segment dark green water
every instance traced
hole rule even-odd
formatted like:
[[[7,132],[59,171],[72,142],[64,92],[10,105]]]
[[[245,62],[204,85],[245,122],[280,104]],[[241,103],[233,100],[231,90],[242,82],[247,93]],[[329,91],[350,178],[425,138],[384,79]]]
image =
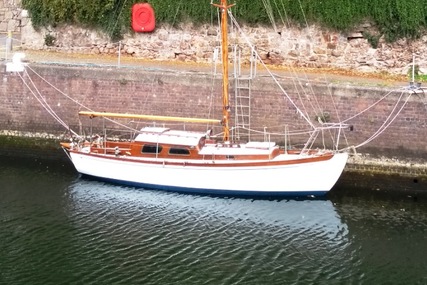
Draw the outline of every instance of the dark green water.
[[[326,200],[290,200],[274,201],[203,197],[160,192],[115,186],[79,178],[68,165],[18,159],[0,158],[0,284],[427,284],[427,201],[411,197],[390,198],[386,195],[344,194],[338,190]]]

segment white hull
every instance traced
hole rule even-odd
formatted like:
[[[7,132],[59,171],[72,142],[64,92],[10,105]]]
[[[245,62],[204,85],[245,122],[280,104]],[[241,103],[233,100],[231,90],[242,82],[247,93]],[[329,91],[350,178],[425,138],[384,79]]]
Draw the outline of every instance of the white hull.
[[[245,195],[253,196],[266,195],[282,196],[287,195],[293,196],[316,195],[323,195],[332,188],[340,176],[347,162],[348,154],[344,153],[335,154],[331,159],[327,160],[288,164],[253,166],[219,166],[207,161],[199,165],[191,166],[183,161],[180,165],[158,162],[154,163],[130,158],[117,158],[111,155],[100,155],[71,151],[70,156],[75,167],[79,173],[108,181],[154,189],[205,194],[232,195],[240,196]],[[304,161],[307,157],[296,155],[280,155],[272,161],[288,160],[292,157]]]

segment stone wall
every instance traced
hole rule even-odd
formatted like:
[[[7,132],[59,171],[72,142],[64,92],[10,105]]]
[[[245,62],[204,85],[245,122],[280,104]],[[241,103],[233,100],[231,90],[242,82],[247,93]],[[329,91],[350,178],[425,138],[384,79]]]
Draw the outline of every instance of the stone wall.
[[[378,31],[367,22],[348,33],[340,33],[323,29],[316,26],[302,28],[282,26],[270,27],[253,27],[243,26],[242,29],[266,63],[278,66],[291,66],[315,68],[335,68],[363,72],[388,72],[396,74],[406,74],[414,56],[422,72],[427,69],[427,35],[415,41],[403,39],[393,43],[386,43],[384,38],[380,38],[377,44],[372,45],[372,41],[367,39],[377,36]],[[22,44],[25,49],[51,50],[69,53],[84,53],[117,55],[119,51],[125,56],[158,60],[174,61],[211,62],[214,51],[219,46],[219,27],[211,25],[206,25],[195,27],[189,24],[176,28],[165,25],[159,25],[153,33],[128,33],[121,42],[111,42],[107,35],[96,31],[73,26],[66,26],[42,29],[38,31],[33,30],[27,11],[20,9],[20,0],[0,0],[0,34],[11,30],[16,34],[22,33]],[[238,28],[230,25],[231,35],[231,44],[240,46],[244,48],[244,53],[250,53],[244,38],[238,32]],[[46,35],[50,35],[54,41],[46,44]]]
[[[422,72],[426,70],[427,64],[427,35],[415,41],[402,39],[394,43],[386,43],[382,37],[375,49],[363,35],[367,32],[375,34],[375,28],[366,23],[353,32],[347,34],[324,30],[316,26],[301,29],[294,27],[283,27],[279,30],[261,26],[255,27],[241,27],[249,40],[256,48],[265,63],[280,66],[287,66],[311,68],[328,68],[341,69],[362,72],[386,72],[396,74],[407,74],[415,54],[417,64],[421,67]],[[36,32],[30,27],[26,27],[23,31],[23,44],[29,49],[51,50],[69,53],[85,53],[118,55],[119,51],[125,56],[166,61],[212,62],[214,50],[219,48],[219,29],[214,26],[207,25],[196,27],[185,25],[180,28],[174,28],[164,25],[159,25],[153,33],[127,34],[121,42],[111,42],[106,35],[95,31],[69,26],[52,29],[46,29]],[[230,45],[237,45],[242,48],[244,55],[248,54],[250,50],[243,37],[234,32],[237,28],[233,28],[230,37]],[[46,46],[44,39],[47,34],[55,39],[52,46]]]
[[[21,8],[21,0],[0,0],[0,60],[8,60],[10,57],[9,53],[14,49],[21,49],[21,30],[23,26],[31,25],[28,16],[25,11],[23,12]]]
[[[10,31],[15,34],[20,34],[22,25],[26,25],[28,22],[22,23],[22,17],[21,0],[0,0],[0,34],[5,34]]]
[[[69,132],[54,120],[22,82],[30,83],[31,79],[55,113],[75,130],[89,132],[89,119],[77,116],[78,110],[85,110],[80,104],[97,111],[122,112],[144,114],[210,118],[221,118],[220,95],[221,84],[209,74],[200,72],[190,72],[156,69],[130,68],[116,69],[112,68],[68,67],[49,65],[31,66],[38,75],[29,70],[22,80],[17,74],[5,74],[1,68],[0,77],[2,83],[0,87],[0,130],[7,132],[19,131],[23,132],[64,134]],[[383,98],[390,90],[378,88],[357,88],[349,86],[319,84],[314,86],[307,82],[297,83],[283,79],[279,79],[282,85],[300,108],[306,112],[306,116],[312,119],[321,114],[328,113],[332,122],[347,120],[353,127],[353,131],[347,130],[341,137],[341,145],[357,145],[368,139],[386,124],[390,124],[385,132],[366,146],[359,149],[373,153],[421,158],[427,158],[427,115],[424,96],[415,95],[410,98],[406,106],[395,119],[393,117],[401,107],[407,95],[397,91]],[[252,96],[252,127],[262,132],[267,125],[269,132],[279,133],[290,132],[306,127],[304,120],[287,101],[279,89],[264,76],[259,76],[253,81]],[[329,132],[319,137],[318,143],[322,146],[323,142],[328,143]],[[143,122],[124,122],[137,128],[142,127]],[[298,136],[291,138],[291,144],[296,145],[302,142]],[[272,140],[284,142],[284,135],[272,136]],[[95,128],[102,124],[102,120],[93,120]],[[221,127],[215,125],[214,132],[219,134]],[[363,111],[378,101],[379,103],[369,110]],[[207,129],[206,125],[197,127]],[[186,125],[187,130],[193,125]],[[357,118],[352,116],[361,113]],[[314,89],[317,96],[312,95]],[[62,91],[56,91],[53,86]],[[298,90],[292,89],[298,85]]]

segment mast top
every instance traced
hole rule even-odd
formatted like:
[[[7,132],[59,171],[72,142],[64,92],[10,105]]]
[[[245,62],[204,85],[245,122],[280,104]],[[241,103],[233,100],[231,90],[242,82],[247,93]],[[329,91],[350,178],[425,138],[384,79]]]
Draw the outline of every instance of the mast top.
[[[212,3],[213,6],[224,9],[227,9],[235,5],[235,4],[228,5],[227,2],[227,0],[221,0],[221,4],[218,4]]]

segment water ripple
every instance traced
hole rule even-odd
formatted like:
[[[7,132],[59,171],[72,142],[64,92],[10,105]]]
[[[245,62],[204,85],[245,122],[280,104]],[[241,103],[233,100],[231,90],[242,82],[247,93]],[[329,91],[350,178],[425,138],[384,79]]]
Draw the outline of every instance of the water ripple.
[[[261,268],[277,271],[294,272],[314,265],[307,266],[307,261],[295,262],[295,260],[317,260],[330,250],[336,242],[346,235],[346,231],[330,201],[259,201],[202,197],[118,187],[91,181],[80,180],[69,189],[70,204],[68,215],[77,231],[73,238],[90,243],[83,248],[92,260],[102,262],[105,266],[97,268],[85,281],[93,283],[92,276],[102,280],[114,280],[113,275],[109,275],[109,267],[122,257],[123,263],[119,268],[133,271],[134,277],[144,275],[146,280],[158,283],[182,280],[191,283],[195,272],[206,272],[205,284],[221,282],[225,284],[251,283],[252,272],[257,272]],[[286,266],[288,260],[293,260],[293,266]],[[271,279],[275,279],[275,274],[267,274]],[[136,270],[136,266],[140,267],[140,273]],[[109,250],[103,250],[102,245]],[[92,243],[98,246],[92,247]]]
[[[383,203],[366,205],[366,201],[357,201],[333,203],[329,200],[283,201],[254,200],[184,195],[116,186],[73,177],[68,181],[61,175],[39,179],[44,173],[37,172],[37,179],[30,179],[30,184],[36,188],[22,188],[17,192],[11,188],[17,179],[12,176],[0,182],[0,186],[7,185],[0,193],[7,199],[0,199],[0,284],[295,284],[377,284],[398,276],[381,274],[381,272],[404,272],[409,281],[422,281],[426,263],[420,249],[426,241],[426,209],[401,204]],[[411,254],[404,263],[399,261],[409,250]],[[407,235],[400,235],[403,228]]]

